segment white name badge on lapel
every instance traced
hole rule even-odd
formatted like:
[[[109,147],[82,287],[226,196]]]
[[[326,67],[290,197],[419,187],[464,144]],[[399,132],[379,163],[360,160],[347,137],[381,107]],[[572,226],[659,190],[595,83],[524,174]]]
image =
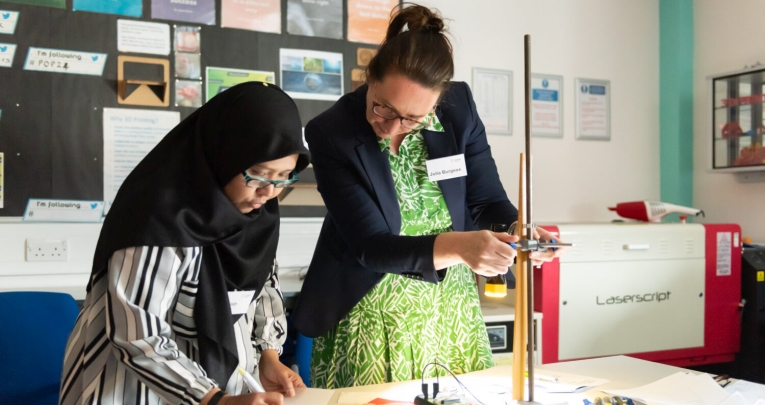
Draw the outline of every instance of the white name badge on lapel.
[[[465,163],[464,154],[460,154],[442,158],[427,160],[426,165],[429,178],[432,181],[436,181],[449,179],[466,176],[467,172]]]
[[[232,315],[238,315],[246,313],[248,309],[254,295],[255,291],[249,290],[251,291],[229,291],[228,295],[231,307],[231,311]]]

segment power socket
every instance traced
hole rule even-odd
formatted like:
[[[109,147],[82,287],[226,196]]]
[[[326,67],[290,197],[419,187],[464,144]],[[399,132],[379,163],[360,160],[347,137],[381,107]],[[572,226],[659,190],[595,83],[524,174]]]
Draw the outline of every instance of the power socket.
[[[31,262],[56,261],[67,261],[68,259],[67,239],[26,239],[26,261]]]

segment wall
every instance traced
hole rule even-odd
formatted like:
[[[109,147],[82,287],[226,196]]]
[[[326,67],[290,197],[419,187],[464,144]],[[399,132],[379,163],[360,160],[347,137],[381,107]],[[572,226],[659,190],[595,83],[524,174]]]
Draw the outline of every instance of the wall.
[[[429,0],[422,3],[439,9],[444,16],[454,20],[449,23],[454,39],[456,62],[456,79],[470,83],[473,67],[512,70],[514,75],[513,135],[488,137],[505,187],[512,202],[517,200],[519,155],[524,148],[523,51],[523,35],[531,34],[533,72],[564,76],[564,139],[532,138],[532,154],[534,158],[534,187],[533,216],[536,223],[587,221],[608,221],[616,217],[605,209],[619,202],[659,198],[659,12],[658,1],[565,0],[482,0],[471,2],[460,0]],[[575,140],[574,80],[578,77],[611,80],[612,135],[610,142]]]
[[[765,243],[765,211],[762,206],[765,201],[765,182],[740,183],[734,173],[709,173],[712,142],[711,116],[711,91],[708,76],[742,69],[758,62],[765,63],[765,42],[756,39],[761,35],[762,17],[765,13],[765,3],[754,0],[727,0],[723,2],[712,0],[695,0],[694,19],[695,28],[694,107],[694,205],[706,212],[706,222],[728,222],[741,224],[742,235],[751,237],[754,242]]]
[[[84,299],[86,287],[91,270],[93,255],[101,228],[101,224],[84,223],[78,224],[30,224],[8,218],[0,220],[0,291],[15,290],[59,291],[69,293],[77,299]],[[300,218],[282,218],[279,246],[277,252],[277,260],[280,266],[280,274],[292,273],[310,262],[322,222],[322,219]],[[64,262],[29,262],[25,260],[26,241],[31,238],[39,239],[66,239],[68,248],[68,260]]]

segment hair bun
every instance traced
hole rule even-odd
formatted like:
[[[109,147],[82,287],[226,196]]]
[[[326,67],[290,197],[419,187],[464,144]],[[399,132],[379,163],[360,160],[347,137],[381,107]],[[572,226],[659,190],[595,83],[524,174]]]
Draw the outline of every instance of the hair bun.
[[[431,15],[423,25],[421,29],[427,31],[436,33],[440,33],[444,28],[444,23],[442,19]]]

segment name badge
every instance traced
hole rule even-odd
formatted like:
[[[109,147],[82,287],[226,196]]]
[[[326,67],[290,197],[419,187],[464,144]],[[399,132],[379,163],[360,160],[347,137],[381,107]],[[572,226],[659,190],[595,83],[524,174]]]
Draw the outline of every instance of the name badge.
[[[255,291],[229,291],[228,295],[231,307],[231,311],[232,315],[238,315],[246,313],[252,300]]]
[[[466,176],[467,172],[465,163],[464,154],[460,154],[442,158],[427,160],[426,165],[429,178],[432,181],[436,181],[449,179]]]

